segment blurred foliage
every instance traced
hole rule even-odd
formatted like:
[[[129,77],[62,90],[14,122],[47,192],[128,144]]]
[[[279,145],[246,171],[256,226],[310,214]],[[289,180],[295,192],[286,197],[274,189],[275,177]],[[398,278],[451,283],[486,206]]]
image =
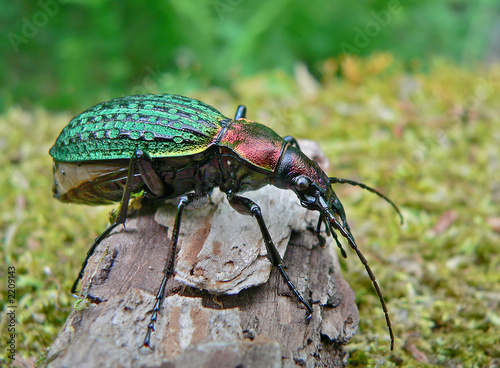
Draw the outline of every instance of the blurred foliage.
[[[389,353],[384,316],[362,265],[352,256],[342,261],[344,275],[357,294],[361,318],[360,332],[348,346],[351,366],[497,366],[500,361],[498,330],[500,326],[500,258],[498,254],[500,215],[498,104],[500,97],[500,70],[480,68],[475,61],[499,60],[500,4],[497,0],[418,0],[362,0],[351,2],[274,0],[148,1],[72,0],[0,1],[0,152],[0,231],[2,263],[16,267],[18,313],[16,334],[18,358],[36,359],[53,340],[73,305],[69,290],[90,243],[105,228],[109,207],[64,206],[51,197],[51,159],[46,152],[72,116],[98,102],[127,94],[163,92],[184,94],[203,100],[231,117],[237,104],[246,103],[249,117],[272,127],[280,134],[318,140],[332,161],[332,175],[359,180],[376,186],[402,207],[406,221],[402,230],[389,205],[354,188],[335,187],[346,208],[351,227],[384,290],[397,338],[395,352]],[[2,312],[1,331],[6,331],[6,317]],[[0,295],[6,295],[6,283],[0,283]],[[5,268],[1,267],[0,278],[6,280]],[[0,351],[1,367],[6,352]],[[2,297],[0,306],[3,311],[6,305]]]
[[[304,62],[316,76],[320,77],[320,63],[328,57],[335,57],[345,52],[362,56],[370,55],[374,50],[386,50],[410,67],[425,65],[430,55],[439,55],[467,64],[478,59],[483,60],[494,35],[492,30],[500,12],[500,3],[495,0],[445,0],[441,1],[363,0],[346,3],[326,0],[313,0],[305,2],[286,0],[225,0],[197,1],[151,0],[146,4],[138,0],[121,1],[99,0],[60,0],[18,1],[0,0],[0,36],[1,42],[0,75],[0,111],[16,103],[41,104],[52,109],[73,109],[77,112],[102,100],[130,93],[133,86],[147,87],[163,78],[163,92],[185,93],[213,84],[227,88],[235,76],[248,75],[261,70],[282,69],[289,73],[298,61]]]
[[[377,197],[356,188],[337,185],[335,189],[344,205],[353,234],[375,273],[385,295],[396,337],[396,349],[391,354],[385,322],[379,302],[363,266],[351,251],[347,260],[341,259],[343,275],[355,291],[360,313],[360,331],[346,347],[350,354],[349,364],[353,367],[380,366],[398,366],[495,367],[500,361],[500,256],[498,250],[500,238],[500,176],[498,114],[500,95],[500,68],[465,70],[439,59],[430,61],[427,73],[408,74],[403,64],[388,54],[377,54],[364,60],[356,57],[329,58],[318,66],[323,76],[320,84],[303,68],[293,77],[282,71],[263,72],[251,77],[237,76],[227,90],[215,87],[194,91],[190,95],[213,105],[230,117],[239,103],[244,102],[248,108],[248,117],[270,126],[280,134],[318,140],[331,161],[331,174],[364,182],[384,192],[399,205],[405,217],[403,228],[391,207]],[[61,204],[51,197],[51,160],[47,152],[58,134],[71,118],[69,113],[51,113],[41,108],[30,110],[11,108],[0,116],[0,149],[7,155],[0,155],[0,194],[2,209],[0,214],[1,256],[3,264],[16,267],[18,314],[16,334],[18,358],[35,359],[50,345],[70,311],[73,301],[69,291],[90,243],[106,226],[108,207],[93,207]],[[6,331],[6,317],[2,312],[0,331]],[[6,295],[6,284],[1,282],[0,295]],[[344,70],[344,78],[338,79],[338,70]],[[0,364],[6,353],[3,349],[0,353]],[[0,277],[6,279],[2,266]]]

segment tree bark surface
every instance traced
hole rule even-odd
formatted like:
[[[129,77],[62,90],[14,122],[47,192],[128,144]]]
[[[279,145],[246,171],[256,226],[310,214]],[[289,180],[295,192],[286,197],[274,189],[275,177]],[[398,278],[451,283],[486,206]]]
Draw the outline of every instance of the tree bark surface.
[[[170,237],[176,212],[176,202],[170,202],[154,211],[144,211],[127,220],[125,229],[121,226],[103,241],[90,259],[82,282],[83,294],[87,296],[71,313],[59,335],[51,346],[45,364],[49,367],[218,367],[346,367],[348,354],[342,348],[357,331],[359,318],[353,292],[340,273],[335,244],[328,238],[325,247],[320,247],[314,230],[319,215],[302,209],[294,193],[269,187],[243,194],[259,204],[273,240],[282,255],[288,275],[302,295],[313,304],[314,313],[308,321],[305,309],[293,295],[266,257],[266,251],[257,222],[252,217],[240,215],[232,209],[222,193],[214,193],[208,203],[188,207],[182,217],[174,278],[170,279],[151,341],[154,349],[141,348],[166,262],[170,255]],[[315,143],[300,142],[302,150],[325,166],[326,162]]]

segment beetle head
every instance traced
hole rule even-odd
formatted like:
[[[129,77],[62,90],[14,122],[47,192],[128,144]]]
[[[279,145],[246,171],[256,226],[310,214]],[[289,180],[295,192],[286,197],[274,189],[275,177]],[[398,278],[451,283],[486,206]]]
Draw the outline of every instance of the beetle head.
[[[315,210],[320,212],[325,223],[331,230],[336,229],[350,242],[354,243],[349,227],[347,223],[344,209],[340,201],[331,187],[331,183],[329,178],[319,166],[316,162],[310,159],[299,149],[290,145],[283,155],[277,168],[273,181],[273,185],[283,189],[289,189],[294,191],[298,197],[302,206],[310,210]]]
[[[356,244],[347,223],[344,208],[330,185],[336,182],[343,182],[359,186],[375,193],[389,201],[399,213],[398,209],[389,199],[373,189],[357,182],[335,178],[329,178],[318,165],[317,163],[311,160],[296,147],[288,146],[281,158],[273,178],[273,185],[283,189],[291,189],[297,194],[302,206],[310,210],[316,210],[320,212],[320,218],[331,232],[341,250],[343,256],[347,257],[335,234],[335,230],[341,233],[364,265],[379,298],[384,312],[391,340],[391,351],[394,346],[394,336],[390,322],[388,311],[382,293],[373,273],[366,259]]]

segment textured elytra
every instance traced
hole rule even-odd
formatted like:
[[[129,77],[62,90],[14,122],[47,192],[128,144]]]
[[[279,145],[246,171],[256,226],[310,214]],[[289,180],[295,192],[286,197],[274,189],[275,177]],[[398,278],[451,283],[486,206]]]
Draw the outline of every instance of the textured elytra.
[[[206,149],[212,144],[224,125],[231,121],[214,108],[199,101],[181,96],[165,94],[122,97],[99,104],[76,116],[63,130],[49,153],[56,161],[71,162],[98,160],[127,159],[131,157],[137,149],[141,149],[152,158],[181,156],[199,153]]]

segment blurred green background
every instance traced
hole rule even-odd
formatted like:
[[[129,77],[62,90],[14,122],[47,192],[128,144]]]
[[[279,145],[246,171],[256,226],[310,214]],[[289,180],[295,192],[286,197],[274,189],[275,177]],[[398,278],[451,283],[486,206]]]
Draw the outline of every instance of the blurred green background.
[[[80,109],[103,99],[129,92],[135,87],[153,89],[161,85],[170,91],[183,93],[213,85],[229,88],[235,76],[250,75],[262,70],[281,69],[290,74],[298,61],[304,62],[317,78],[321,77],[320,62],[344,52],[364,56],[380,50],[389,52],[411,69],[426,67],[431,56],[439,55],[464,65],[498,57],[500,53],[500,3],[494,0],[398,1],[366,0],[346,3],[322,0],[301,1],[279,0],[271,1],[249,0],[178,1],[152,0],[146,4],[137,0],[115,2],[103,0],[73,1],[64,0],[16,1],[1,0],[0,31],[2,56],[0,60],[0,75],[2,95],[1,108],[21,103],[27,105],[40,104],[51,109]]]
[[[75,302],[68,292],[91,242],[105,227],[111,207],[91,207],[61,204],[51,197],[52,165],[48,151],[63,127],[78,113],[106,99],[138,93],[178,93],[203,100],[231,117],[239,103],[247,104],[249,118],[268,125],[280,134],[317,140],[331,161],[330,175],[362,181],[390,196],[400,207],[406,219],[402,228],[389,205],[360,189],[338,186],[334,188],[345,206],[352,231],[382,286],[397,338],[395,352],[390,352],[382,309],[363,267],[351,251],[347,260],[341,260],[344,276],[354,290],[360,311],[360,330],[347,347],[350,366],[393,366],[500,367],[500,206],[500,2],[491,0],[397,1],[362,0],[349,2],[272,0],[152,1],[63,0],[0,1],[0,161],[1,317],[0,367],[11,363],[4,345],[7,328],[7,266],[15,266],[18,313],[16,317],[16,363],[32,367],[55,338]]]

